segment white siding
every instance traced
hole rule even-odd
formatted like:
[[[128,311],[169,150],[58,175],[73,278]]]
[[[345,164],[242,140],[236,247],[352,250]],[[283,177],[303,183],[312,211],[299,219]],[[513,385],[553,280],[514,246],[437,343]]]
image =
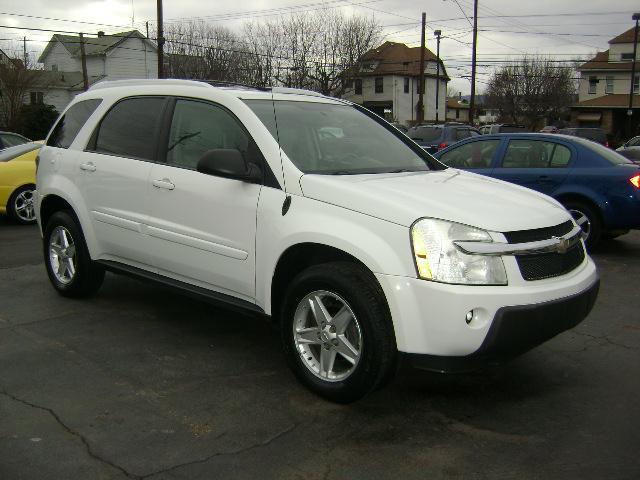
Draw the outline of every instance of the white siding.
[[[79,59],[72,57],[67,49],[57,40],[43,61],[45,70],[52,70],[52,65],[57,65],[57,70],[69,72],[76,71],[81,71],[81,63]]]
[[[609,50],[609,62],[618,62],[622,61],[621,57],[622,53],[626,53],[633,54],[633,42],[629,43],[621,43],[611,44]],[[636,59],[640,61],[640,48],[638,48],[636,54]],[[640,41],[639,44],[640,47]]]
[[[109,52],[106,57],[106,70],[107,80],[112,80],[138,78],[157,78],[157,54],[149,46],[146,42],[138,38],[130,38]]]
[[[34,88],[27,92],[24,98],[24,103],[29,104],[31,100],[31,92],[43,92],[43,100],[44,104],[53,105],[59,113],[69,104],[75,95],[67,90],[66,89],[52,88],[43,89]]]
[[[89,77],[94,76],[105,75],[105,56],[101,55],[99,56],[88,56],[86,60],[87,68],[87,73]]]

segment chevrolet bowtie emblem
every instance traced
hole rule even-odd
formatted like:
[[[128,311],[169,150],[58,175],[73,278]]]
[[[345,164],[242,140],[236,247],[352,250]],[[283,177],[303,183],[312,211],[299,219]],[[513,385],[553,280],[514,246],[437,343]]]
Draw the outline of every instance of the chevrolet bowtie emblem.
[[[556,239],[560,242],[556,245],[556,252],[560,254],[565,254],[568,250],[570,247],[571,243],[569,239],[557,237],[552,237]]]

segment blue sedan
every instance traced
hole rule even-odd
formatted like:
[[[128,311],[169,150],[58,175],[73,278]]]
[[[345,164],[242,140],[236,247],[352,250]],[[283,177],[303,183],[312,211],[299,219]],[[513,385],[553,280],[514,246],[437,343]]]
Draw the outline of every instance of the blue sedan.
[[[487,135],[466,139],[439,152],[434,156],[450,167],[459,168],[521,185],[552,196],[566,207],[587,235],[586,242],[588,248],[595,246],[602,237],[613,238],[634,229],[640,229],[640,167],[617,153],[597,143],[576,136],[534,134],[509,134]]]

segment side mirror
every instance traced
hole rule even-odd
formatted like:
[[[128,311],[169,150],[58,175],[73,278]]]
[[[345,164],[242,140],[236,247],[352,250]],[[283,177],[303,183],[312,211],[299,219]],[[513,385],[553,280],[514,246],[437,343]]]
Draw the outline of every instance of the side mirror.
[[[198,162],[197,167],[197,171],[204,174],[239,180],[251,183],[261,183],[262,179],[262,174],[258,166],[252,163],[246,163],[240,151],[236,149],[213,149],[205,152]]]

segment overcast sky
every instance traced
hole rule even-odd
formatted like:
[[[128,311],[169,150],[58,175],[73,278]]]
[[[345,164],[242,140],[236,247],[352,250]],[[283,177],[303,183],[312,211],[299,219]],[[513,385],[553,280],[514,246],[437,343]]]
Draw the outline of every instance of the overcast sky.
[[[477,87],[481,92],[492,69],[502,62],[527,54],[549,55],[559,59],[586,58],[598,51],[607,49],[609,39],[633,26],[632,12],[640,10],[639,0],[539,0],[532,2],[517,0],[480,0],[478,48],[479,70]],[[435,52],[434,28],[442,30],[441,55],[452,80],[450,87],[456,92],[469,93],[470,81],[464,77],[470,75],[472,0],[325,0],[254,0],[238,2],[207,2],[200,0],[164,0],[164,16],[166,23],[187,18],[200,18],[236,29],[247,19],[275,19],[284,11],[312,11],[321,7],[339,9],[346,14],[374,15],[383,28],[387,40],[419,45],[421,11],[427,13],[427,46]],[[72,31],[94,32],[101,30],[112,33],[136,27],[143,32],[145,21],[155,22],[156,16],[156,0],[111,0],[99,1],[65,0],[48,1],[38,0],[3,0],[0,4],[0,47],[12,53],[23,46],[14,40],[27,36],[27,50],[36,55],[42,51],[52,33],[11,29],[6,26]],[[27,16],[47,17],[51,19],[31,18]]]

